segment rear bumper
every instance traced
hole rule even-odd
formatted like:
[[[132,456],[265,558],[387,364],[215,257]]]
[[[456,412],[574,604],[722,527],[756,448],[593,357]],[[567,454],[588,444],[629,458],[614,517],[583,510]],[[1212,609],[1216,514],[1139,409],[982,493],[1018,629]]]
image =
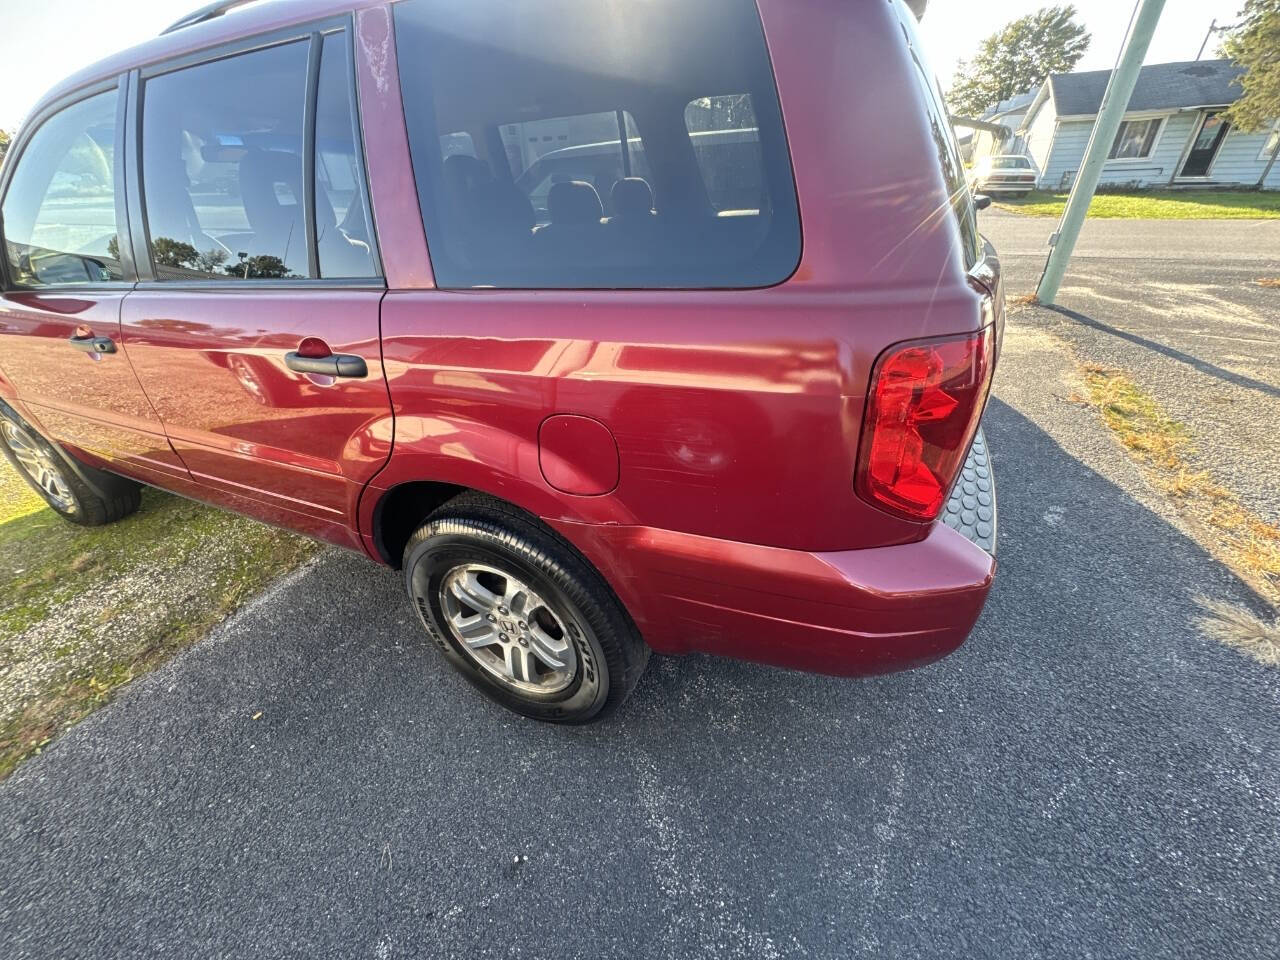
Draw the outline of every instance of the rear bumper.
[[[963,643],[980,614],[995,575],[995,557],[965,535],[978,533],[977,511],[960,505],[959,526],[972,514],[974,521],[964,533],[946,523],[936,523],[923,540],[908,544],[852,551],[810,553],[713,539],[648,527],[591,525],[560,521],[548,521],[583,550],[613,585],[652,648],[661,653],[705,652],[826,674],[849,676],[889,672],[926,664],[947,655]],[[992,511],[988,534],[994,545],[994,489],[988,482]],[[957,496],[966,497],[964,477],[956,486]]]

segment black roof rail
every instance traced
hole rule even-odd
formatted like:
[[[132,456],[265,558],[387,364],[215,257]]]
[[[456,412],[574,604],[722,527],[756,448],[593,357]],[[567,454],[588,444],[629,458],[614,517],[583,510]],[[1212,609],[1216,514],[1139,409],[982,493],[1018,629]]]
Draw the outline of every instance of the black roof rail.
[[[210,3],[186,15],[163,30],[161,36],[187,27],[213,19],[220,16],[234,8],[255,1],[253,0],[219,0],[219,2]]]

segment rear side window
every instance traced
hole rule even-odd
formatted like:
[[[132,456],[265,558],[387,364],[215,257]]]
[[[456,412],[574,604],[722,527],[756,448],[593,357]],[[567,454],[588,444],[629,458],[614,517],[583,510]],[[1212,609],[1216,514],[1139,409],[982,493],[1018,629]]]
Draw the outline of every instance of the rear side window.
[[[754,109],[749,93],[698,98],[685,107],[685,121],[699,169],[711,204],[718,212],[733,211],[754,215],[768,205],[767,187]]]
[[[652,0],[622,4],[587,3],[582,0],[472,0],[463,6],[446,0],[408,0],[394,6],[400,75],[419,194],[436,281],[440,287],[633,288],[759,287],[782,282],[800,260],[800,230],[794,185],[775,85],[758,14],[752,0]]]
[[[116,228],[115,145],[118,93],[113,90],[76,103],[43,122],[23,150],[3,202],[6,255],[12,280],[23,287],[95,283],[123,279]]]
[[[577,181],[591,184],[600,198],[605,218],[615,216],[612,185],[625,178],[651,178],[642,140],[637,134],[634,119],[624,110],[588,114],[501,125],[504,152],[517,185],[533,204],[536,225],[550,224],[549,198],[552,187],[559,182]]]
[[[305,115],[310,41],[300,40],[172,71],[145,81],[143,101],[143,186],[151,257],[158,279],[246,281],[310,277],[310,253],[306,225]],[[375,274],[360,154],[358,150],[346,34],[334,33],[323,38],[316,104],[315,205],[318,275],[325,277],[367,277]]]

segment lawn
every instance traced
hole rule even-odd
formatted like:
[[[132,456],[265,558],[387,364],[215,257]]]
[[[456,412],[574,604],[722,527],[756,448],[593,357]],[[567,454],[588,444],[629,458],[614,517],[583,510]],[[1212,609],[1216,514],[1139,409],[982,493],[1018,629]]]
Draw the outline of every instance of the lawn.
[[[296,566],[317,548],[309,540],[150,489],[146,490],[140,512],[116,524],[98,528],[77,528],[53,514],[4,461],[0,461],[0,779],[59,733],[111,698],[117,687],[154,668],[202,635],[275,577]]]
[[[1088,216],[1095,218],[1150,219],[1280,219],[1280,191],[1255,192],[1237,191],[1144,191],[1129,193],[1100,193],[1095,196]],[[996,199],[995,205],[1003,209],[1031,216],[1061,217],[1068,194],[1036,191],[1024,197],[1004,197]]]

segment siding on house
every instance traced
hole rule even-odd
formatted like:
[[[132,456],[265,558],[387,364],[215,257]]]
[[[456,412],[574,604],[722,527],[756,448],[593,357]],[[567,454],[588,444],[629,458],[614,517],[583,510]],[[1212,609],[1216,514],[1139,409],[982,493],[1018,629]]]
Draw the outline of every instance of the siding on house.
[[[997,141],[994,134],[983,130],[976,131],[973,136],[972,156],[974,160],[989,155],[1024,153],[1022,142],[1017,134],[1026,112],[1014,112],[1003,115],[997,115],[991,118],[991,122],[1002,124],[1010,128],[1011,136],[1003,141]]]
[[[1057,121],[1046,162],[1041,166],[1041,188],[1055,190],[1070,187],[1079,169],[1093,126],[1091,121]]]
[[[1239,96],[1238,79],[1241,69],[1227,60],[1150,65],[1142,68],[1125,120],[1161,118],[1162,126],[1148,158],[1107,161],[1099,180],[1102,186],[1162,187],[1182,183],[1193,186],[1197,180],[1179,180],[1180,167],[1210,104],[1224,104]],[[1110,74],[1109,70],[1051,76],[1035,97],[1019,133],[1041,172],[1039,187],[1055,191],[1070,186],[1078,173],[1096,118],[1090,113],[1098,108]],[[1264,132],[1247,134],[1229,130],[1204,182],[1208,186],[1256,187],[1269,159],[1260,155],[1270,133]],[[1270,172],[1263,187],[1280,190],[1280,162]]]
[[[1202,115],[1198,110],[1167,116],[1149,157],[1141,160],[1107,161],[1099,181],[1100,185],[1116,187],[1130,185],[1140,188],[1158,188],[1176,182],[1186,150],[1194,133],[1198,131]],[[1258,159],[1268,134],[1242,134],[1229,131],[1211,169],[1207,183],[1215,185],[1255,186],[1267,163]],[[1072,183],[1083,159],[1092,127],[1092,121],[1060,121],[1057,126],[1049,162],[1042,167],[1041,188],[1059,189]],[[1280,172],[1273,168],[1264,186],[1268,189],[1280,189]]]
[[[1232,130],[1226,138],[1210,172],[1210,179],[1215,182],[1223,181],[1256,184],[1266,166],[1267,160],[1258,158],[1268,139],[1269,133],[1238,133]],[[1280,160],[1268,174],[1264,189],[1280,189]]]
[[[1025,137],[1027,154],[1031,156],[1040,170],[1044,170],[1053,143],[1056,121],[1056,117],[1051,102],[1046,102],[1030,120],[1029,126],[1024,122],[1023,136]]]
[[[1168,184],[1173,177],[1194,129],[1198,126],[1200,113],[1196,112],[1167,115],[1162,118],[1162,126],[1150,155],[1142,160],[1109,161],[1104,167],[1099,184],[1113,186],[1134,185],[1140,187],[1154,187]]]

